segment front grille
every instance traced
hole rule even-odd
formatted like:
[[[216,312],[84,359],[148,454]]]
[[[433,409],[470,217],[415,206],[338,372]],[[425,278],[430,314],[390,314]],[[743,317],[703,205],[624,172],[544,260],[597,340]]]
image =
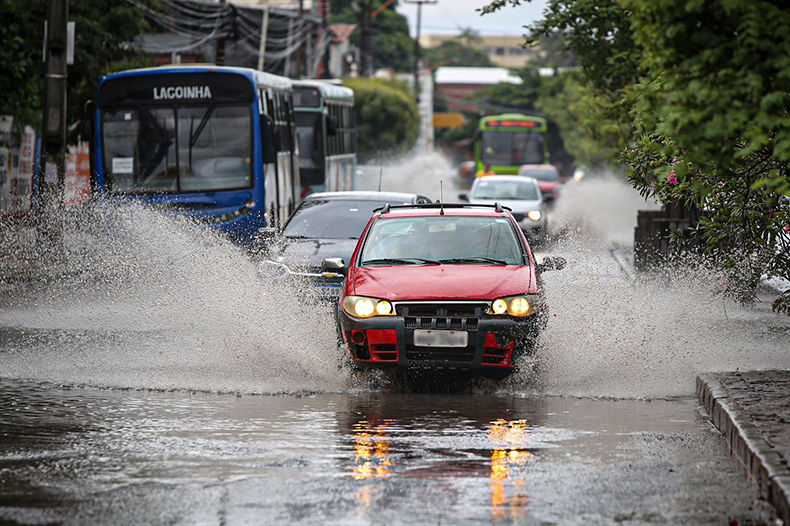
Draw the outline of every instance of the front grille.
[[[517,222],[521,222],[525,218],[525,214],[521,213],[513,213],[512,215]]]
[[[406,356],[409,361],[430,362],[447,362],[470,363],[474,361],[475,353],[475,347],[418,347],[407,343],[406,348]]]
[[[477,331],[480,317],[487,306],[486,302],[476,302],[474,303],[400,303],[396,304],[397,313],[404,317],[405,329],[431,329]]]

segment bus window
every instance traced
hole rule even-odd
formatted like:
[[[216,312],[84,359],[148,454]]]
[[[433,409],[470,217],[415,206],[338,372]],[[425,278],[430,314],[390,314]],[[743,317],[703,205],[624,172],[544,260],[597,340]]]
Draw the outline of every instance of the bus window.
[[[482,135],[482,163],[489,165],[518,166],[524,164],[542,164],[544,159],[544,139],[541,133],[524,132],[484,131]]]
[[[297,112],[295,117],[299,140],[300,168],[303,184],[317,185],[324,184],[324,159],[322,133],[322,114],[315,112]]]

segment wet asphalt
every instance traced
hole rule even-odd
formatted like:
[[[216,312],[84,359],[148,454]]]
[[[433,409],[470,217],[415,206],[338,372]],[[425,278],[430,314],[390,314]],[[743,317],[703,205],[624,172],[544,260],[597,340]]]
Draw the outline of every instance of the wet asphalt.
[[[255,395],[69,387],[4,379],[0,384],[0,521],[7,524],[728,524],[734,517],[742,524],[767,522],[773,514],[722,448],[719,437],[693,398],[642,400],[587,399],[520,394],[431,394],[368,392],[323,393],[294,395]]]

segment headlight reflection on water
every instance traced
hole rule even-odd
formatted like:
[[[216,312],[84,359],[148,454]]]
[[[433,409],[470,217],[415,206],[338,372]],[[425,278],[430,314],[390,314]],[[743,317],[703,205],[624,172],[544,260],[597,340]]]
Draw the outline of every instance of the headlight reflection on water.
[[[492,422],[487,432],[490,439],[500,443],[508,444],[508,447],[496,447],[491,452],[491,469],[490,473],[491,493],[491,512],[493,520],[500,520],[505,518],[509,511],[510,519],[522,519],[526,517],[528,500],[528,496],[525,489],[526,483],[526,467],[533,457],[531,452],[517,446],[530,437],[528,420],[518,420],[508,421],[501,418]]]

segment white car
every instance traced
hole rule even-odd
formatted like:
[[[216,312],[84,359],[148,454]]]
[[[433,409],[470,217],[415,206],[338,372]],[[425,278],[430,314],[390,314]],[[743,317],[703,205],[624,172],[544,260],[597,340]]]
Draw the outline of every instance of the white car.
[[[511,209],[512,214],[530,241],[540,242],[544,241],[547,234],[547,219],[546,206],[537,180],[531,177],[507,175],[500,176],[489,176],[478,178],[474,181],[469,194],[459,194],[459,199],[474,204],[486,204],[491,205],[498,202],[503,206]]]

